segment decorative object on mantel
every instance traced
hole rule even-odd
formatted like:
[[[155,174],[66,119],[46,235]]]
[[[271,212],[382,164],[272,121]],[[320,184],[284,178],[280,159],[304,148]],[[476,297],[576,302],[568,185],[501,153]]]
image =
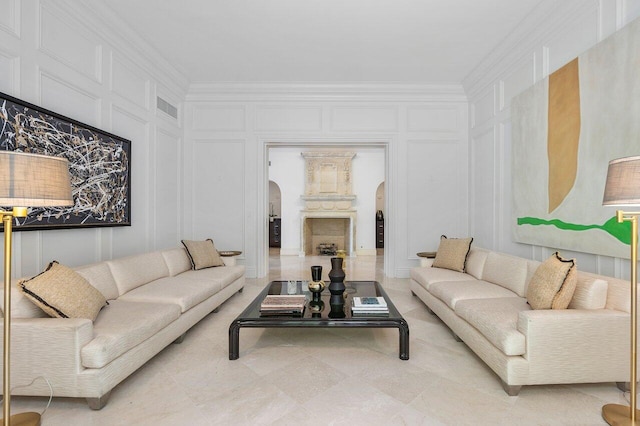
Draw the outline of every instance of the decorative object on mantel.
[[[69,170],[72,189],[73,201],[69,206],[33,206],[26,217],[14,218],[14,223],[20,225],[16,230],[34,230],[84,227],[131,226],[131,141],[7,95],[0,93],[0,150],[21,152],[66,158],[69,162]]]
[[[615,404],[608,404],[602,407],[602,416],[609,425],[635,425],[640,419],[640,410],[637,409],[637,281],[638,243],[638,218],[640,211],[630,211],[617,210],[616,215],[618,223],[631,222],[630,266],[631,270],[630,284],[631,298],[631,322],[630,327],[631,331],[630,356],[630,406]],[[604,206],[640,206],[640,156],[615,159],[609,162],[603,201]]]
[[[12,227],[14,221],[20,223],[17,218],[27,218],[27,207],[59,207],[73,205],[69,172],[69,165],[67,160],[63,158],[23,153],[12,151],[0,151],[0,206],[11,206],[10,210],[0,212],[4,229],[4,298],[3,373],[3,426],[16,425],[40,425],[41,415],[33,412],[10,415],[11,388],[10,383],[10,365],[11,282],[12,248]]]
[[[344,294],[346,287],[344,283],[345,276],[345,272],[342,268],[343,259],[339,257],[333,257],[331,260],[332,268],[328,275],[330,279],[329,291],[331,292],[330,303],[331,305],[344,304]]]
[[[320,296],[325,287],[325,283],[322,280],[322,266],[316,265],[311,266],[311,273],[312,279],[307,286],[312,293],[312,300],[316,302],[320,300]]]

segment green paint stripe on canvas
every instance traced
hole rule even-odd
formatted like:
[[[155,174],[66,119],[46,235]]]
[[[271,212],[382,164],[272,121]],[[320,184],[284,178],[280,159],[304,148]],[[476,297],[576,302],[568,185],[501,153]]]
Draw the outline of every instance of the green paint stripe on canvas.
[[[577,231],[583,231],[593,229],[600,229],[606,232],[624,244],[629,245],[631,244],[631,224],[628,222],[619,223],[615,215],[602,225],[585,225],[568,223],[558,219],[551,219],[549,220],[531,217],[522,217],[517,219],[517,225],[529,225],[536,226],[547,225],[554,226],[562,230]]]

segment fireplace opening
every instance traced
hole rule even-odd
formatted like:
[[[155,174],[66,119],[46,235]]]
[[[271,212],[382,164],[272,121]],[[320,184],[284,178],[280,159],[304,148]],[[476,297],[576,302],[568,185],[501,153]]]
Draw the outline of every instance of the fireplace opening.
[[[304,251],[305,255],[330,255],[326,247],[335,247],[335,250],[343,250],[350,252],[349,248],[351,244],[350,223],[350,218],[306,218],[304,221],[303,231]]]

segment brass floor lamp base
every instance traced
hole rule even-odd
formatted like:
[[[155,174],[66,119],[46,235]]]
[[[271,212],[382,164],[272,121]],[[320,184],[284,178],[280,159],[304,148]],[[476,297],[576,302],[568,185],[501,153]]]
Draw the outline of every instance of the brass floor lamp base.
[[[635,422],[631,423],[630,411],[630,407],[625,405],[615,404],[608,404],[602,407],[602,415],[604,419],[609,425],[613,426],[640,425],[640,410],[636,410],[636,418]]]
[[[21,413],[10,416],[9,424],[12,426],[40,426],[41,422],[41,416],[39,413],[31,412],[27,412],[25,413]],[[2,423],[3,418],[0,422]]]

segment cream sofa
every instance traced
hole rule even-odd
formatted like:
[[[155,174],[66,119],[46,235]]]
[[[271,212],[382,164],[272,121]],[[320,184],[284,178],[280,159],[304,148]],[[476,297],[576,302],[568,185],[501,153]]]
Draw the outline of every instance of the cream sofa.
[[[244,284],[244,266],[235,264],[235,259],[231,257],[222,258],[226,265],[193,271],[185,248],[176,248],[112,260],[76,268],[77,272],[104,295],[109,303],[99,313],[96,320],[48,317],[15,288],[12,292],[11,379],[12,387],[29,384],[34,378],[43,377],[50,381],[55,397],[85,397],[91,409],[100,409],[105,405],[112,389],[173,341],[181,342],[187,330],[237,292],[242,291]],[[11,395],[49,396],[50,389],[44,380],[37,380],[32,386],[15,388]]]
[[[500,378],[504,389],[510,395],[518,395],[522,385],[613,382],[629,382],[630,298],[628,281],[578,271],[577,286],[568,310],[531,310],[525,298],[528,283],[540,263],[539,262],[472,247],[467,258],[465,273],[431,266],[431,259],[424,259],[422,266],[412,269],[410,283],[411,292],[423,301],[431,312],[437,315],[452,331],[457,339],[461,340],[481,358]]]

